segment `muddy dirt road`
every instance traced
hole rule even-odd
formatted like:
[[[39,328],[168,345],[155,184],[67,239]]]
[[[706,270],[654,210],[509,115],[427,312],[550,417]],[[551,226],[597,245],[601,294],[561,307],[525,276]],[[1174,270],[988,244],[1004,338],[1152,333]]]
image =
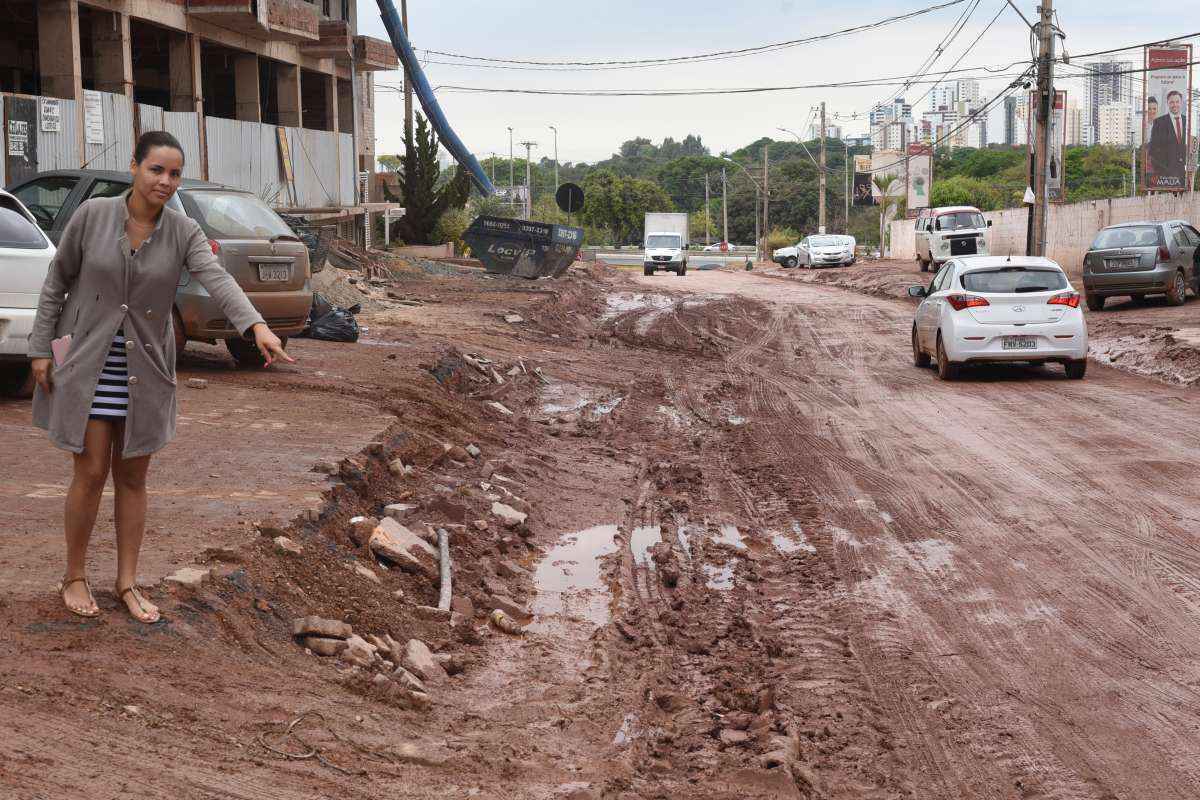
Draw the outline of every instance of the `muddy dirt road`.
[[[27,799],[88,797],[281,798],[367,797],[637,800],[644,798],[1192,798],[1200,787],[1200,714],[1197,709],[1200,592],[1199,503],[1191,489],[1196,394],[1094,364],[1085,381],[1066,381],[1059,369],[1002,368],[948,384],[909,364],[910,304],[756,273],[716,272],[633,278],[596,265],[549,287],[501,284],[476,275],[401,280],[398,291],[424,307],[374,312],[370,344],[333,351],[312,344],[310,355],[338,359],[342,387],[374,411],[342,409],[374,443],[341,464],[324,486],[317,518],[280,517],[303,553],[286,556],[250,531],[199,588],[152,588],[169,621],[148,631],[131,623],[103,596],[103,620],[79,624],[13,574],[0,575],[0,716],[0,796]],[[358,632],[421,640],[458,667],[429,683],[430,707],[397,702],[389,669],[306,654],[291,637],[291,620],[309,613],[345,621]],[[453,621],[419,608],[437,601],[436,580],[381,565],[348,535],[349,518],[400,500],[415,506],[404,524],[449,528],[455,565]],[[494,606],[533,612],[524,636],[505,634],[486,621]],[[266,743],[302,755],[305,748],[279,734],[292,721],[323,758],[283,757]],[[498,500],[528,511],[528,521],[510,527],[493,513]],[[250,374],[258,406],[278,395],[276,383]],[[445,444],[481,447],[482,457],[448,458]],[[31,440],[15,413],[0,435]],[[181,519],[180,540],[204,542],[194,523]],[[414,468],[401,476],[387,468],[395,457]],[[31,552],[53,563],[50,541]]]

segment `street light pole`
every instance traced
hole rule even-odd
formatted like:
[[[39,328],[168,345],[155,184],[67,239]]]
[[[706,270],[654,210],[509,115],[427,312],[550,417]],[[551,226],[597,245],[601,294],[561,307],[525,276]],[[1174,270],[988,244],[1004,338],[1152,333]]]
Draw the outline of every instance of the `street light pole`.
[[[820,125],[819,186],[818,233],[826,234],[826,188],[827,184],[826,163],[826,127],[825,102],[822,100],[820,108]]]
[[[706,248],[711,244],[711,231],[709,206],[710,202],[710,195],[709,176],[706,171],[704,178],[705,178],[705,197],[704,212],[706,232],[705,241]]]
[[[557,128],[552,125],[548,127],[554,132],[554,165],[555,187],[555,192],[556,194],[559,187],[559,172],[558,165],[557,142]]]
[[[529,141],[519,143],[527,149],[526,172],[526,194],[524,219],[528,220],[531,218],[532,206],[531,181],[531,149],[538,143]]]
[[[756,258],[758,258],[761,245],[759,241],[760,237],[760,228],[759,205],[763,188],[760,183],[741,163],[727,157],[722,156],[721,160],[725,161],[739,167],[751,182],[755,189],[756,194],[754,219],[755,217],[755,236]],[[726,207],[725,216],[725,225],[726,243],[728,243],[728,215]],[[725,172],[723,167],[723,184],[725,179]]]
[[[725,168],[722,166],[722,197],[723,219],[723,241],[728,248],[729,244],[728,227],[727,187],[727,177]]]
[[[845,212],[845,234],[849,235],[850,192],[850,162],[849,145],[843,138],[843,144],[845,148],[844,175],[844,190]]]

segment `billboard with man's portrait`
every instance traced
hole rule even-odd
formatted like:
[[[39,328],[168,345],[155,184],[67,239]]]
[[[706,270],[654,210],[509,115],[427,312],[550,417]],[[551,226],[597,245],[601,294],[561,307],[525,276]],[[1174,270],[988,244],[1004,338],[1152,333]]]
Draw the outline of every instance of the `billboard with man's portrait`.
[[[1144,100],[1144,186],[1147,191],[1181,192],[1188,188],[1187,173],[1192,132],[1190,128],[1191,98],[1191,45],[1145,47]]]

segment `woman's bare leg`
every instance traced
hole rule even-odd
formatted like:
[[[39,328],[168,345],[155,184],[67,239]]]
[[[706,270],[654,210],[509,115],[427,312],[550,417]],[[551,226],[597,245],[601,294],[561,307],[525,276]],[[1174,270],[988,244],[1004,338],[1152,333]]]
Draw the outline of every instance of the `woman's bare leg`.
[[[115,515],[118,565],[116,587],[118,592],[135,585],[139,555],[144,534],[147,503],[146,484],[150,455],[125,460],[121,455],[124,433],[124,422],[115,426],[111,460],[115,497]],[[154,621],[158,616],[158,609],[142,596],[140,592],[127,593],[121,598],[134,616],[146,622]]]
[[[72,481],[68,490],[65,509],[66,569],[66,580],[85,577],[87,550],[96,519],[104,487],[108,477],[112,445],[112,422],[88,420],[85,432],[83,452],[74,456]],[[67,587],[64,593],[65,603],[75,608],[90,611],[95,610],[95,603],[84,583],[76,582]]]

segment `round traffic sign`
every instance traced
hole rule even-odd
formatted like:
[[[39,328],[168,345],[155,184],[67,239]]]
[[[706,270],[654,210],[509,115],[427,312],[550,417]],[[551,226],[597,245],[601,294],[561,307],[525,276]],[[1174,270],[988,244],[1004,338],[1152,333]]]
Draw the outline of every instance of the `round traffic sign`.
[[[564,212],[570,214],[576,213],[580,211],[584,203],[584,194],[582,188],[573,183],[565,183],[560,185],[556,193],[555,198],[558,207]]]

